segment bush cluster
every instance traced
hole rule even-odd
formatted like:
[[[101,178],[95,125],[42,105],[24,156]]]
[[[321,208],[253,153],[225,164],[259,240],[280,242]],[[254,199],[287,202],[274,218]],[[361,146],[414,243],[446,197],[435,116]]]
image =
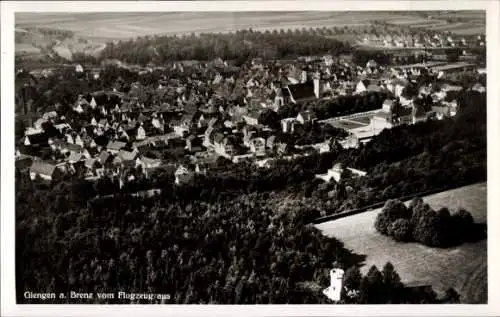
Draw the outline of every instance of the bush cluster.
[[[415,241],[433,247],[447,247],[459,244],[474,239],[478,237],[478,229],[470,213],[463,209],[459,209],[456,213],[451,214],[448,208],[442,208],[438,210],[434,210],[420,198],[416,197],[410,202],[408,209],[404,203],[396,199],[388,200],[383,208],[377,216],[374,225],[377,231],[385,235],[392,236],[395,240],[404,242]]]

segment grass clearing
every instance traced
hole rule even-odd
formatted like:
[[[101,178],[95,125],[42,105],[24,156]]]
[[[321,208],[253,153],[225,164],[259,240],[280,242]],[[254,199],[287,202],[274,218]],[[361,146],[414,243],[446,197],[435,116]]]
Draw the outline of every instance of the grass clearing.
[[[438,293],[449,287],[454,287],[462,296],[462,301],[468,303],[487,303],[487,241],[483,240],[475,243],[467,243],[460,246],[446,249],[431,248],[417,243],[398,243],[391,238],[378,234],[373,225],[379,209],[363,213],[316,225],[325,235],[334,236],[344,242],[346,248],[350,249],[359,254],[363,254],[367,256],[362,272],[366,273],[371,265],[376,265],[380,270],[388,260],[393,264],[404,282],[410,284],[431,284]],[[476,223],[486,223],[487,213],[486,193],[487,189],[486,183],[480,183],[424,197],[424,201],[436,209],[447,206],[452,212],[458,208],[463,207],[471,213]]]
[[[341,129],[352,129],[359,128],[365,126],[364,124],[354,122],[350,120],[340,120],[330,123],[330,124],[335,127]]]

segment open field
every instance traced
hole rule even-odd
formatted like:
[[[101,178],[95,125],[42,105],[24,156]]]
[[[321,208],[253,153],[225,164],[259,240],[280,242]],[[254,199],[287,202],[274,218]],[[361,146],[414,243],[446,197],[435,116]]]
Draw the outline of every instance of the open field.
[[[424,26],[430,29],[448,30],[461,34],[478,33],[485,28],[484,15],[480,12],[457,12],[450,16],[445,12],[437,13],[430,20],[425,12],[346,11],[303,11],[301,12],[129,12],[65,13],[16,13],[16,44],[25,45],[24,50],[17,49],[17,54],[27,54],[27,44],[45,48],[53,41],[51,37],[25,30],[35,27],[72,31],[75,37],[56,44],[52,51],[69,59],[78,51],[96,57],[109,41],[126,40],[140,36],[163,35],[182,35],[194,33],[223,33],[252,28],[261,31],[267,30],[272,31],[317,28],[340,28],[365,27],[371,25],[375,20],[389,23],[395,26]],[[337,32],[329,37],[355,44],[357,40],[355,34]],[[463,21],[448,23],[448,17],[467,19]],[[31,48],[29,53],[35,54],[35,50]],[[370,49],[381,49],[377,47],[366,47]]]
[[[367,116],[362,116],[354,118],[349,119],[349,121],[359,123],[363,125],[367,125],[371,123],[370,122],[372,117],[371,115],[365,115]]]
[[[340,119],[336,118],[322,120],[321,122],[328,124],[329,124],[334,127],[342,129],[354,129],[363,127],[369,125],[373,116],[374,115],[368,114],[364,115],[362,115],[350,118],[344,118]]]
[[[376,265],[380,270],[387,261],[394,264],[403,281],[411,285],[422,284],[431,284],[438,293],[449,287],[454,287],[462,296],[462,301],[468,303],[485,303],[487,299],[487,241],[485,240],[474,243],[467,243],[460,246],[446,249],[431,248],[417,243],[399,243],[388,237],[381,235],[372,227],[379,209],[315,225],[325,234],[338,238],[345,243],[346,248],[367,256],[362,270],[365,274],[371,265]],[[442,207],[448,207],[452,212],[458,208],[463,207],[471,213],[477,223],[486,223],[487,213],[486,193],[487,189],[486,183],[480,183],[424,197],[424,201],[428,203],[435,209]]]
[[[41,51],[40,49],[34,46],[27,43],[22,43],[24,44],[17,44],[15,45],[15,49],[16,53],[25,54],[33,54],[40,53]]]
[[[360,124],[362,123],[355,122],[352,120],[339,120],[331,123],[329,124],[337,128],[342,129],[352,129],[359,128],[365,126],[365,124]]]
[[[444,20],[450,16],[444,13],[431,20],[416,13],[405,12],[363,11],[352,12],[304,11],[302,12],[156,12],[142,13],[136,12],[124,13],[67,13],[63,14],[51,13],[44,14],[38,13],[34,14],[28,13],[16,14],[16,26],[21,28],[33,26],[53,28],[73,31],[76,36],[90,39],[95,42],[106,41],[155,34],[182,34],[194,32],[227,32],[242,29],[252,28],[256,30],[269,29],[291,29],[315,27],[328,27],[361,26],[368,25],[374,20],[379,20],[398,25],[426,25],[445,28],[447,22]],[[468,18],[475,21],[482,19],[482,12],[459,12],[450,17]]]

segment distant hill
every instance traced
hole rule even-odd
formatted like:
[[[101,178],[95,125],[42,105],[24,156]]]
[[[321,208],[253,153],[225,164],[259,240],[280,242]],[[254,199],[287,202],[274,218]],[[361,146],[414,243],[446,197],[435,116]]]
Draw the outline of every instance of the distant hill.
[[[83,53],[87,55],[97,56],[101,50],[105,47],[105,43],[95,43],[84,38],[75,35],[72,31],[42,27],[15,27],[15,48],[16,56],[29,59],[37,59],[52,58],[55,54],[66,60],[72,60],[74,53]]]
[[[103,50],[108,42],[131,39],[139,36],[202,33],[224,33],[243,29],[266,30],[292,29],[360,27],[370,25],[375,21],[383,21],[393,25],[412,26],[443,31],[448,31],[459,34],[485,33],[485,11],[359,11],[302,11],[300,12],[150,12],[146,13],[136,12],[61,13],[16,13],[16,54],[26,56],[49,54],[56,54],[66,59],[71,59],[76,52],[96,56]]]

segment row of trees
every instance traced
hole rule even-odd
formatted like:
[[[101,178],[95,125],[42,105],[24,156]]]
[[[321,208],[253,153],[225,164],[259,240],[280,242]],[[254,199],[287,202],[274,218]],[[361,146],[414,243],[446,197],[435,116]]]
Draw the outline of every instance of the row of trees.
[[[434,210],[420,198],[414,198],[411,202],[408,209],[400,200],[388,200],[382,210],[377,216],[375,223],[376,230],[382,234],[393,237],[395,240],[405,242],[416,241],[429,246],[436,247],[448,247],[479,238],[485,232],[480,232],[476,225],[470,213],[462,208],[452,215],[447,208],[442,208],[436,211]]]

